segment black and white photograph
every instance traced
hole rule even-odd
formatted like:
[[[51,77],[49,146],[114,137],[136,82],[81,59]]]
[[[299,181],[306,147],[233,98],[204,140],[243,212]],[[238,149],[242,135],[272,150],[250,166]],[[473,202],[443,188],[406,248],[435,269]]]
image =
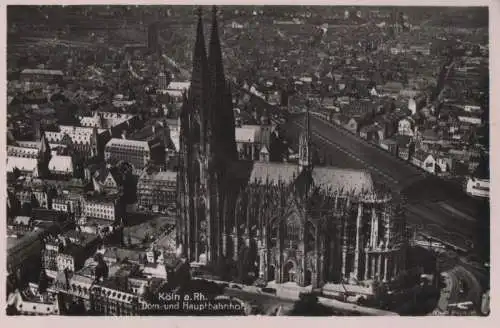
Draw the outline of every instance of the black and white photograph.
[[[4,177],[6,246],[5,316],[295,316],[310,317],[367,316],[463,316],[484,317],[490,315],[490,87],[491,7],[485,6],[360,5],[353,1],[350,5],[176,4],[95,4],[6,4],[5,38],[6,86]]]

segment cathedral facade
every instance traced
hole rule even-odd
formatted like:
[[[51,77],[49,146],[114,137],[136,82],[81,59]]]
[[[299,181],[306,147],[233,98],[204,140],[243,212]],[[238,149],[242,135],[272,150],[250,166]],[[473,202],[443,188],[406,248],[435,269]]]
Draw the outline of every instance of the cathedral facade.
[[[238,160],[235,138],[235,128],[230,87],[224,76],[216,12],[214,8],[208,57],[205,48],[201,12],[198,19],[197,37],[193,57],[193,69],[191,87],[185,97],[181,115],[180,148],[180,167],[178,179],[179,213],[177,242],[189,261],[208,265],[222,261],[229,261],[234,264],[238,276],[242,279],[249,276],[279,283],[294,282],[301,286],[319,287],[328,282],[356,283],[364,281],[390,281],[398,276],[405,268],[406,240],[405,235],[405,222],[398,205],[394,202],[390,193],[376,190],[370,174],[364,171],[331,167],[316,167],[312,164],[309,113],[305,115],[305,128],[299,140],[299,163],[279,163]]]

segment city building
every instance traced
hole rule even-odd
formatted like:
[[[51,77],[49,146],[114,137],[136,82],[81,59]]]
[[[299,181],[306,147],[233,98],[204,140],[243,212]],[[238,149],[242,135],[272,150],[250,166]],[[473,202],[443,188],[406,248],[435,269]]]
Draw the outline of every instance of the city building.
[[[59,315],[60,313],[59,305],[58,301],[56,297],[51,297],[39,294],[31,288],[26,289],[21,291],[17,290],[13,293],[8,296],[7,305],[14,308],[17,314],[21,315],[36,316],[40,316]]]
[[[67,193],[52,199],[52,210],[59,211],[68,213],[73,214],[78,218],[81,214],[81,196]]]
[[[119,183],[121,179],[116,169],[112,169],[105,166],[100,168],[93,174],[92,179],[93,187],[96,192],[102,192],[110,194],[114,194],[118,193],[120,187]]]
[[[38,168],[38,160],[35,158],[20,157],[8,156],[7,159],[6,171],[13,174],[14,172],[18,171],[20,174],[34,177],[38,177],[39,173]]]
[[[111,195],[106,197],[97,196],[93,197],[84,197],[82,204],[82,214],[84,217],[101,219],[113,222],[116,218],[116,212],[117,206],[116,204],[117,198]]]
[[[170,171],[163,171],[150,174],[146,170],[139,178],[137,186],[138,206],[151,210],[155,212],[161,211],[175,206],[177,199],[177,173]]]
[[[71,230],[61,235],[52,238],[48,238],[45,243],[45,248],[43,254],[43,260],[45,269],[49,277],[56,278],[58,272],[64,272],[66,271],[74,273],[84,267],[85,262],[89,256],[93,255],[97,248],[99,242],[98,238],[94,235],[83,232]]]
[[[82,127],[98,128],[100,130],[106,129],[107,130],[111,130],[112,128],[123,129],[128,129],[129,125],[133,124],[134,122],[135,115],[125,113],[105,112],[101,112],[97,111],[91,116],[84,116],[80,118],[80,123]],[[103,131],[98,131],[101,133]]]
[[[92,290],[92,295],[94,310],[98,313],[105,315],[125,316],[132,315],[139,315],[141,310],[141,305],[139,301],[139,297],[125,287],[123,287],[117,284],[112,280],[108,280],[96,286]]]
[[[60,178],[58,179],[71,179],[73,176],[73,162],[71,156],[65,156],[55,155],[51,157],[48,166],[48,168],[52,179]]]
[[[98,133],[96,128],[69,126],[64,126],[59,126],[60,132],[46,131],[45,134],[47,141],[51,144],[61,144],[70,147],[87,159],[98,155]]]
[[[64,305],[64,309],[70,309],[74,304],[83,305],[83,309],[86,311],[92,311],[93,306],[92,293],[93,287],[94,289],[95,278],[88,275],[84,275],[79,272],[73,272],[67,271],[65,272],[58,272],[56,277],[54,279],[54,283],[52,289],[59,294],[59,302]]]
[[[268,157],[270,148],[271,126],[268,118],[264,117],[263,116],[261,125],[244,125],[240,127],[235,127],[235,137],[239,159],[244,160],[249,160],[253,161],[258,160],[266,160],[266,154]]]
[[[106,144],[104,153],[106,162],[109,163],[113,162],[116,163],[123,161],[129,163],[133,168],[136,173],[137,173],[143,170],[149,162],[151,158],[151,152],[149,143],[145,141],[130,140],[113,138]]]
[[[411,162],[415,165],[421,168],[430,173],[435,173],[435,167],[436,161],[433,155],[422,150],[417,150],[413,155],[411,158]]]
[[[19,147],[13,146],[7,146],[7,156],[17,157],[26,158],[38,159],[40,155],[40,151],[36,148]]]
[[[21,81],[25,82],[38,83],[42,83],[57,84],[62,82],[64,77],[64,73],[59,70],[35,69],[24,69],[20,74]]]

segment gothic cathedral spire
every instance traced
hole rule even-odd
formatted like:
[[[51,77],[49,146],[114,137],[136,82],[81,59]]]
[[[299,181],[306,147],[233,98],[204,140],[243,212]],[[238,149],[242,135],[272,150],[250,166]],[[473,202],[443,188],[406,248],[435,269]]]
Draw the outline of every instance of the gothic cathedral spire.
[[[209,120],[207,104],[209,101],[209,89],[208,91],[209,77],[208,62],[205,44],[203,27],[202,12],[201,7],[198,10],[198,22],[196,34],[196,38],[192,61],[193,65],[188,101],[190,109],[197,118],[199,126],[199,140],[197,140],[203,148],[206,143],[206,138],[209,127],[208,126]]]
[[[211,87],[211,104],[210,109],[214,130],[213,140],[217,145],[217,152],[219,152],[219,157],[232,160],[236,159],[237,155],[234,131],[234,117],[232,101],[232,97],[229,84],[226,80],[223,64],[223,59],[217,19],[218,13],[217,7],[213,5],[212,12],[212,22],[210,39],[209,44],[209,56],[208,60],[209,64]]]
[[[212,14],[212,24],[210,40],[209,47],[209,62],[211,78],[212,86],[216,91],[220,90],[223,94],[223,91],[225,84],[225,79],[223,66],[221,45],[219,35],[218,29],[217,14],[217,7],[213,5]]]

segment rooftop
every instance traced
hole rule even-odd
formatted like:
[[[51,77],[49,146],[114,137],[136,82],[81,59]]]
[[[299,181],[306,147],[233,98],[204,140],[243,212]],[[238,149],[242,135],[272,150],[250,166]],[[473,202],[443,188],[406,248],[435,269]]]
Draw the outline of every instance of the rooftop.
[[[31,74],[44,75],[63,76],[64,74],[61,70],[57,70],[41,69],[25,69],[20,73],[23,74]]]
[[[104,253],[104,257],[107,258],[115,259],[117,261],[124,261],[122,260],[127,259],[130,261],[139,263],[142,260],[140,259],[146,255],[145,251],[128,249],[126,248],[111,247],[106,249]]]
[[[146,172],[143,173],[140,178],[139,183],[143,180],[167,181],[176,181],[177,179],[177,173],[173,171],[159,171],[161,172],[157,172],[150,174]]]
[[[190,82],[181,82],[171,81],[167,88],[169,90],[174,90],[181,91],[188,90],[190,87]]]
[[[7,159],[7,172],[13,172],[16,168],[21,171],[34,171],[38,164],[38,160],[34,158],[26,158],[22,157],[8,156]]]
[[[39,150],[36,148],[25,147],[7,146],[7,154],[10,156],[22,155],[35,156],[35,157],[38,156]]]
[[[277,163],[259,162],[255,162],[252,169],[249,182],[258,181],[262,181],[262,183],[269,181],[276,185],[279,182],[289,183],[293,182],[299,173],[299,167],[297,164],[289,163]]]
[[[123,139],[113,138],[106,144],[106,148],[115,146],[122,147],[128,147],[126,146],[137,148],[141,148],[147,150],[149,150],[149,143],[146,141],[131,140],[127,139]]]
[[[55,221],[60,222],[65,221],[67,217],[66,213],[54,210],[41,208],[34,208],[32,211],[31,216],[34,220],[49,221]]]
[[[346,169],[334,167],[315,167],[312,172],[312,177],[315,185],[324,188],[330,188],[334,191],[358,194],[364,192],[373,191],[373,181],[371,176],[368,172],[360,170]]]
[[[84,247],[97,240],[97,236],[92,234],[87,233],[75,230],[69,230],[63,234],[63,237],[67,237],[68,238],[73,242]]]
[[[69,156],[62,156],[56,155],[51,157],[48,168],[52,171],[65,172],[69,172],[69,173],[73,172],[73,165],[72,158]]]
[[[241,127],[236,127],[235,130],[235,136],[236,142],[251,142],[251,143],[260,141],[259,140],[260,130],[260,126],[256,125],[244,125]]]

